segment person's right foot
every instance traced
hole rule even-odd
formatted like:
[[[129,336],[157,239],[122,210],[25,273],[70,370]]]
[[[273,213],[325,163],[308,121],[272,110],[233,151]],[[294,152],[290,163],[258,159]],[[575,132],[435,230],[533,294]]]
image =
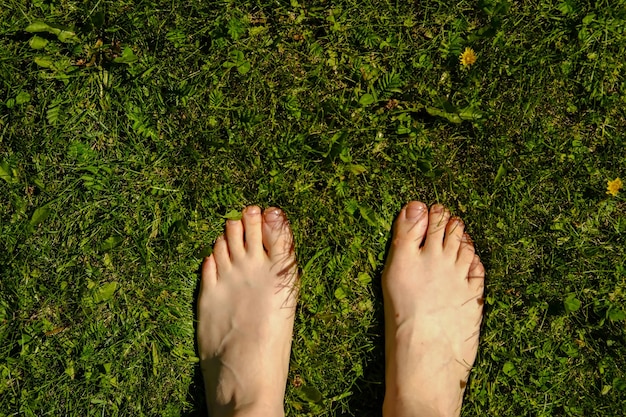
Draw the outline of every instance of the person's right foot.
[[[385,417],[459,416],[464,389],[477,352],[479,331],[482,315],[484,280],[484,268],[459,218],[450,219],[450,212],[441,205],[434,205],[429,212],[424,203],[412,201],[402,209],[394,224],[393,240],[383,275],[383,285],[385,320],[386,390],[383,411]]]
[[[284,415],[283,403],[288,371],[298,285],[298,278],[291,230],[283,212],[276,208],[269,208],[263,214],[258,206],[250,206],[244,210],[242,220],[227,220],[225,235],[216,241],[212,255],[205,259],[198,299],[198,346],[210,417],[280,417]]]

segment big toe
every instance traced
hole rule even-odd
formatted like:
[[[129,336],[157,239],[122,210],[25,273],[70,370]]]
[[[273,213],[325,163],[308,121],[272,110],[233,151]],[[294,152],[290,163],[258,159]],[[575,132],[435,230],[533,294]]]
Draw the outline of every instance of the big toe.
[[[423,203],[418,201],[411,201],[403,208],[397,217],[394,226],[394,242],[395,246],[412,246],[417,250],[422,243],[428,226],[427,206]]]

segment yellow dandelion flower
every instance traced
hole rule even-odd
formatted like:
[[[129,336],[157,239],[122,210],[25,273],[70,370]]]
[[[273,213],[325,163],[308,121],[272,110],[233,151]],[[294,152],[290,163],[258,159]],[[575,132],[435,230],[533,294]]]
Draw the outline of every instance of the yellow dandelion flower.
[[[476,54],[472,48],[468,47],[466,47],[462,54],[461,54],[459,58],[461,63],[464,67],[468,67],[476,62],[477,58]]]
[[[615,196],[617,195],[620,189],[622,189],[623,184],[621,179],[619,178],[614,179],[616,180],[611,181],[607,181],[607,192],[605,193]]]

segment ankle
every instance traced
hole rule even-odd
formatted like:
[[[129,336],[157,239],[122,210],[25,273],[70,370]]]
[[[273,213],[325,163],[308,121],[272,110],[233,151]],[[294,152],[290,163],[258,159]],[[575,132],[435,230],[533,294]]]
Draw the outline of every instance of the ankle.
[[[203,370],[204,374],[207,404],[210,417],[284,417],[285,382],[270,382],[279,380],[274,378],[247,380],[245,384],[240,384],[246,378],[225,372],[220,376],[216,376],[208,371]]]

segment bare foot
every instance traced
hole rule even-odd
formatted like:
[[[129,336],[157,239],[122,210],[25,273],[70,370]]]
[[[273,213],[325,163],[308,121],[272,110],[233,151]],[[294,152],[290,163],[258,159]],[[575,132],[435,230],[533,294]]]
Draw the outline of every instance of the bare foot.
[[[484,270],[460,219],[450,219],[450,212],[440,205],[433,206],[429,212],[423,203],[411,202],[401,211],[394,224],[393,241],[383,275],[383,286],[385,317],[386,363],[386,391],[383,409],[384,417],[417,416],[459,416],[464,389],[477,352],[479,329],[482,318]]]
[[[297,272],[292,243],[292,235],[285,217],[280,209],[270,208],[261,213],[260,207],[249,206],[244,211],[242,220],[227,220],[225,235],[216,241],[212,255],[204,260],[198,306],[198,344],[210,417],[235,416],[258,416],[267,417],[284,416],[284,398],[289,362],[297,293]]]

